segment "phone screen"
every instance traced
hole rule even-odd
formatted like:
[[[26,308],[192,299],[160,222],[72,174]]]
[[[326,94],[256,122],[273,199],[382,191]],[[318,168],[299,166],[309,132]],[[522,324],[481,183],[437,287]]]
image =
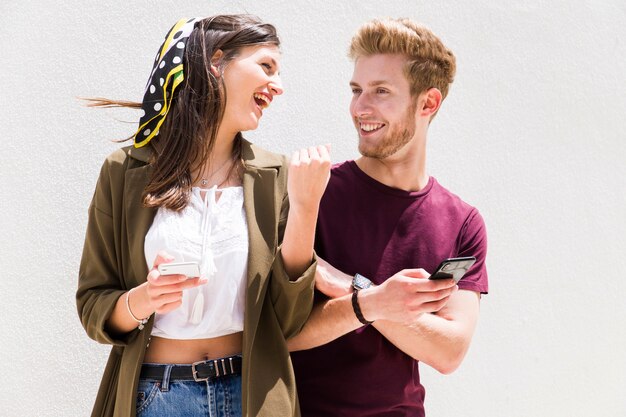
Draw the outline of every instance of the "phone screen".
[[[178,263],[163,263],[158,266],[159,273],[162,275],[172,275],[176,274],[185,275],[189,277],[197,277],[200,275],[199,266],[197,262],[180,262]]]
[[[476,257],[462,257],[458,258],[451,258],[444,260],[428,279],[454,279],[457,283],[465,274],[476,261]]]

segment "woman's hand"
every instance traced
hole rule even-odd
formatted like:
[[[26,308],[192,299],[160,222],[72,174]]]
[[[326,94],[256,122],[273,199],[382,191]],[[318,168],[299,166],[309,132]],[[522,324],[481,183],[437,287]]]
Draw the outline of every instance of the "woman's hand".
[[[174,258],[163,251],[157,254],[152,267],[147,277],[147,282],[134,289],[130,301],[131,309],[136,317],[148,317],[154,312],[161,314],[167,313],[179,307],[182,303],[183,290],[199,286],[206,283],[207,279],[201,279],[198,277],[188,277],[184,275],[161,275],[158,270],[159,264],[172,262]]]
[[[317,217],[320,201],[330,177],[330,170],[331,164],[328,150],[329,146],[317,146],[295,152],[292,157],[288,173],[288,184],[289,211],[283,239],[281,252],[285,271],[290,280],[295,280],[308,268],[313,258],[313,247]]]
[[[118,298],[115,308],[105,324],[108,331],[117,334],[124,334],[138,327],[137,320],[146,319],[156,312],[163,314],[178,308],[182,303],[182,291],[206,283],[207,279],[189,278],[183,275],[160,275],[158,271],[158,264],[171,262],[175,259],[165,252],[160,252],[156,257],[152,268],[147,277],[147,281],[123,294]],[[129,308],[131,313],[135,318],[129,314]]]
[[[306,149],[302,149],[293,153],[289,168],[288,183],[288,190],[290,206],[290,211],[297,210],[312,211],[317,212],[321,198],[329,181],[330,175],[331,162],[329,153],[330,145],[320,145]]]

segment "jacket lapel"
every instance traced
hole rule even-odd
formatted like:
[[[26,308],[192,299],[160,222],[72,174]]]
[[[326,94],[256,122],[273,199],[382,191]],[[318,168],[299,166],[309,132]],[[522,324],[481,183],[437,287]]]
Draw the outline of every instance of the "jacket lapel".
[[[122,240],[127,242],[128,246],[126,253],[135,255],[132,259],[127,260],[130,265],[137,285],[146,281],[147,276],[149,269],[146,263],[144,248],[144,240],[158,209],[143,207],[142,196],[145,188],[147,184],[152,167],[148,164],[150,153],[149,149],[145,148],[129,148],[129,155],[141,162],[132,161],[128,164],[137,165],[136,167],[129,166],[125,173],[124,194],[124,205],[125,215],[123,218],[128,223],[122,226],[121,230],[125,230],[127,234],[126,239]],[[141,254],[141,257],[136,255]]]
[[[258,148],[243,140],[244,177],[243,175],[244,205],[248,226],[249,240],[249,248],[247,272],[247,284],[244,329],[250,331],[249,336],[253,337],[256,329],[267,289],[267,282],[274,259],[278,240],[277,230],[283,194],[282,190],[275,189],[278,171],[282,164],[280,157]]]

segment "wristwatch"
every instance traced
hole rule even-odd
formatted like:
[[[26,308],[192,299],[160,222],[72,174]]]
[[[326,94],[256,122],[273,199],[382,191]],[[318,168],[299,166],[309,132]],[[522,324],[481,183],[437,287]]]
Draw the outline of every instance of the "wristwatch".
[[[358,301],[358,293],[360,290],[368,288],[372,286],[372,282],[367,278],[357,273],[353,276],[352,285],[353,291],[351,300],[354,312],[358,320],[365,325],[373,323],[365,319],[361,311]]]

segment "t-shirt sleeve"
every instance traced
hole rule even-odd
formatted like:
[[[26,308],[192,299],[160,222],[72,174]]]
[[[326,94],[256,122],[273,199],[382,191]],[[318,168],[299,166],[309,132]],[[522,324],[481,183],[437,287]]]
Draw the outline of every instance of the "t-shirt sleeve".
[[[458,283],[459,289],[475,291],[484,294],[488,294],[488,276],[486,266],[487,244],[487,236],[486,227],[483,219],[478,210],[473,209],[463,225],[459,238],[458,247],[458,256],[473,256],[477,259],[474,265],[468,271]]]

